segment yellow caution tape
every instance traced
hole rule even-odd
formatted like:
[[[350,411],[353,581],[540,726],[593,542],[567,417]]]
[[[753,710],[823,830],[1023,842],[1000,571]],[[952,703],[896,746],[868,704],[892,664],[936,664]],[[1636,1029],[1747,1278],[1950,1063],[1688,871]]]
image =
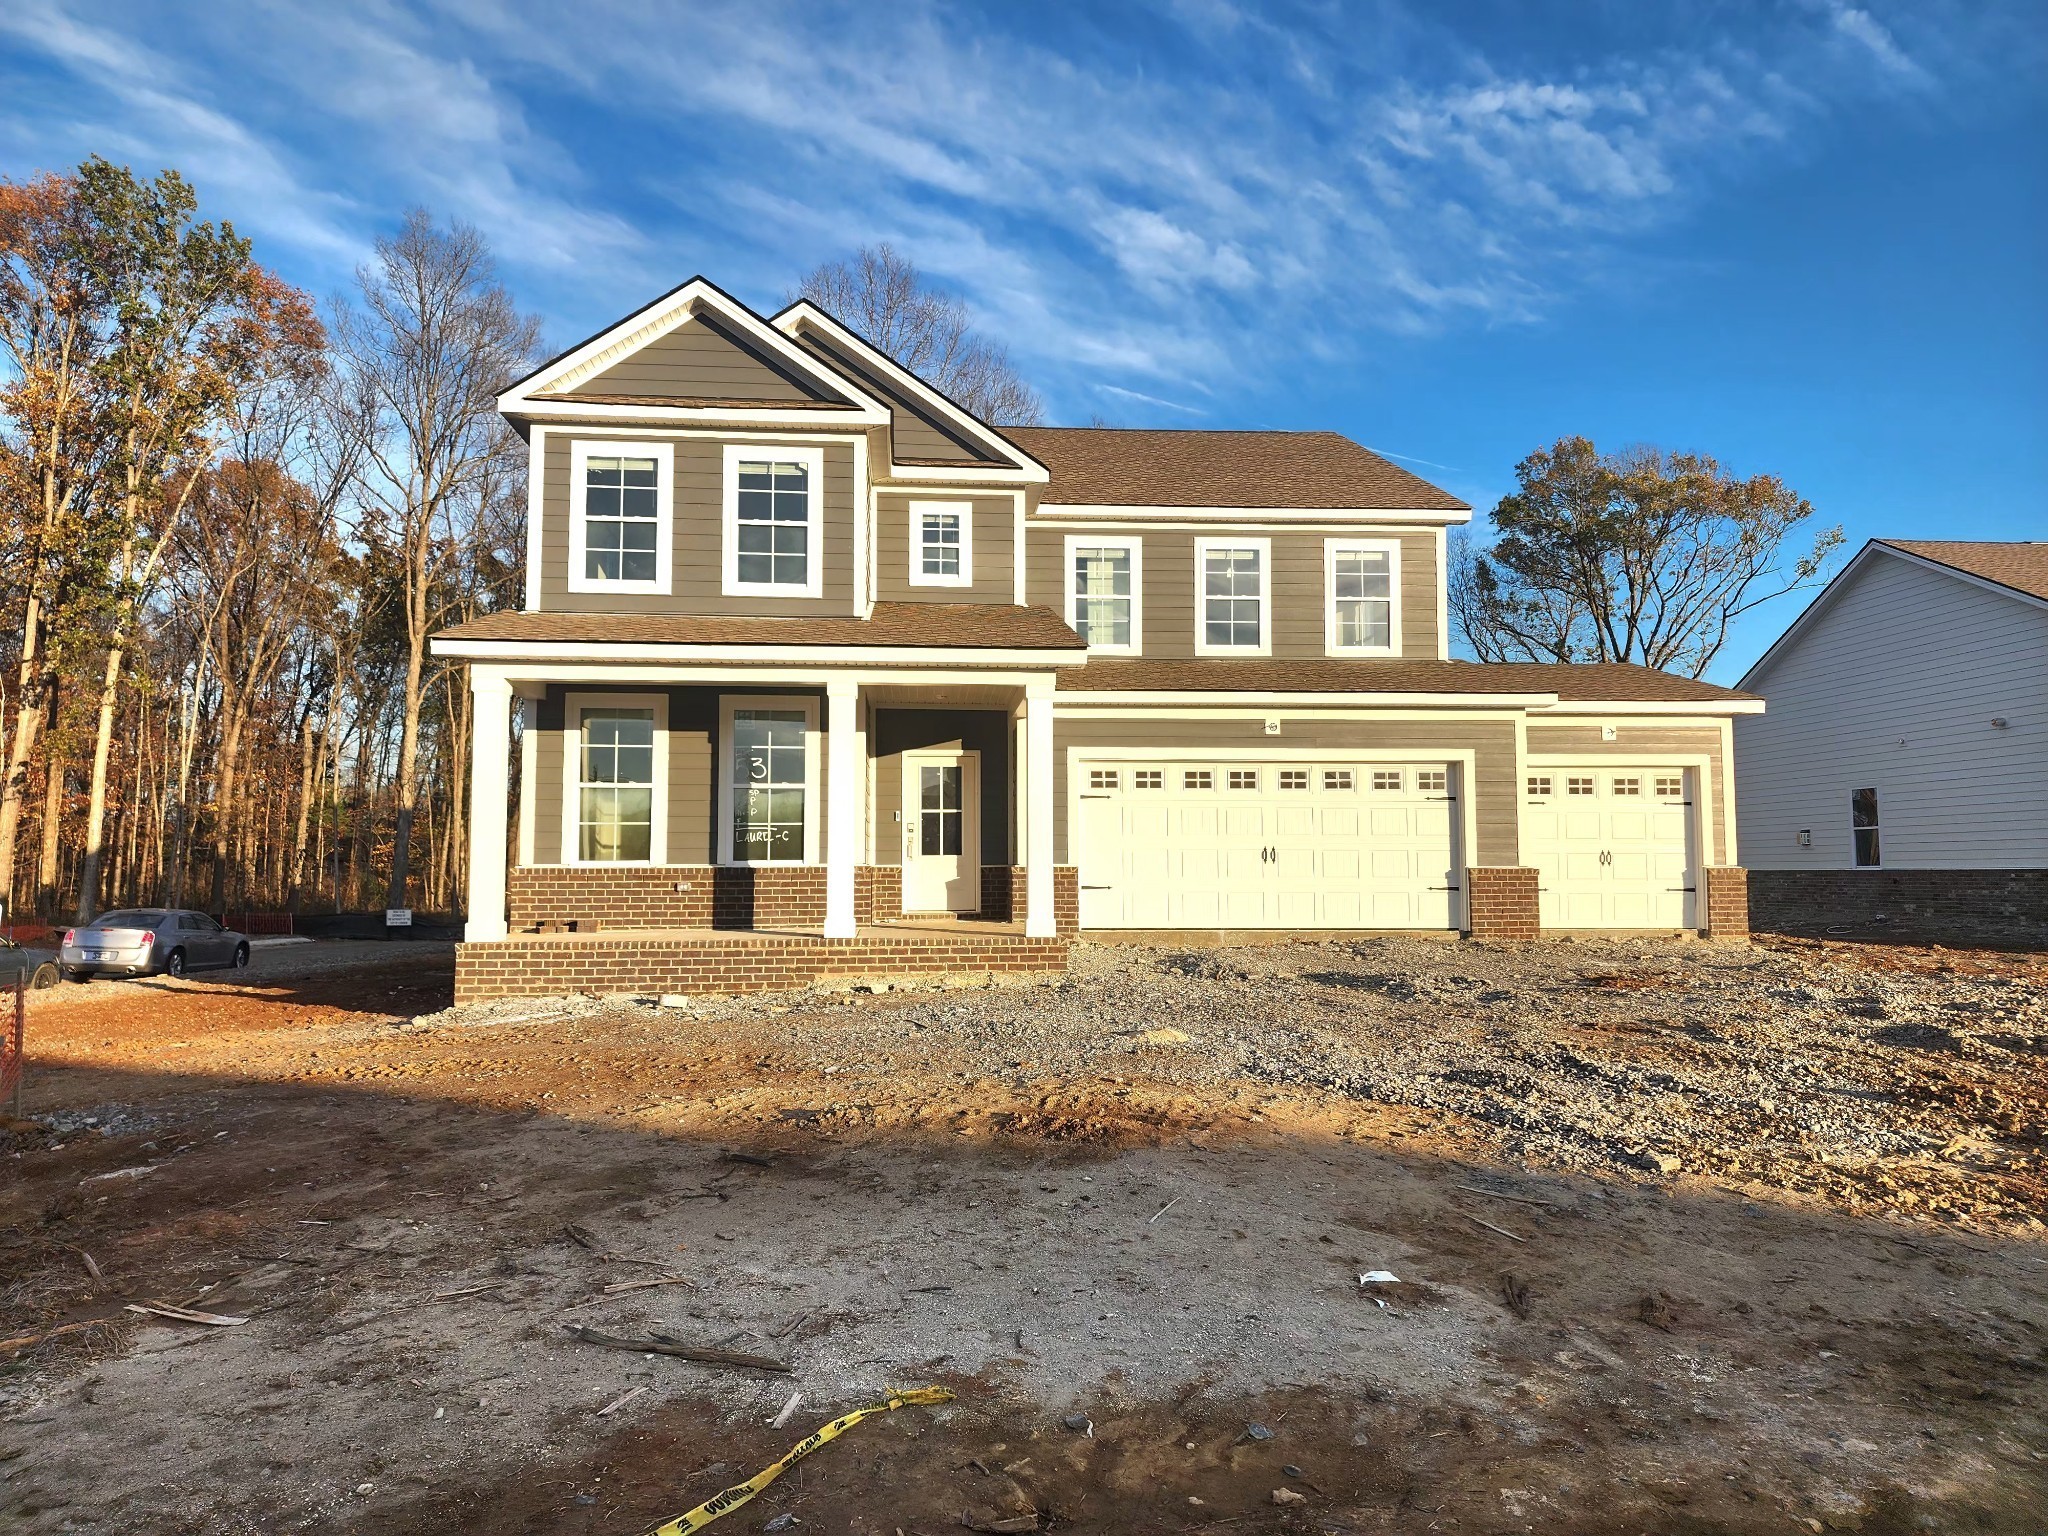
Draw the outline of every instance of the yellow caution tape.
[[[697,1507],[656,1528],[649,1536],[688,1536],[752,1500],[791,1466],[866,1418],[909,1405],[930,1405],[953,1401],[955,1393],[941,1386],[895,1392],[883,1401],[856,1409],[830,1421],[752,1478],[728,1487]]]

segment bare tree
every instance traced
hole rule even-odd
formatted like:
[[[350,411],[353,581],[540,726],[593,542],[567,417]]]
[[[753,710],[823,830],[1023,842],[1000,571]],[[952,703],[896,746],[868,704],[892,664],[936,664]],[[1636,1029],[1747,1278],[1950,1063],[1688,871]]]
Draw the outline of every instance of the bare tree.
[[[797,296],[812,302],[981,419],[995,426],[1034,425],[1042,421],[1042,401],[1012,366],[1005,347],[974,332],[968,307],[958,297],[932,288],[915,267],[886,244],[859,249],[850,261],[824,263],[802,279]]]
[[[1450,606],[1464,639],[1481,661],[1630,662],[1698,677],[1722,650],[1734,619],[1769,599],[1816,583],[1843,542],[1840,526],[1821,530],[1807,551],[1786,561],[1784,546],[1793,529],[1812,516],[1812,506],[1773,475],[1738,480],[1709,456],[1638,447],[1602,456],[1588,439],[1568,436],[1517,465],[1520,490],[1500,501],[1491,516],[1496,541],[1483,551],[1461,543],[1451,574]]]
[[[363,308],[338,305],[333,329],[347,379],[362,397],[365,537],[384,546],[394,560],[405,642],[402,708],[395,778],[396,820],[387,907],[404,907],[419,782],[419,717],[427,690],[426,641],[440,625],[447,602],[445,576],[472,536],[476,501],[496,468],[518,445],[495,411],[495,396],[538,352],[539,322],[519,313],[478,230],[457,223],[440,229],[423,210],[414,210],[398,233],[377,242],[377,259],[356,274]]]

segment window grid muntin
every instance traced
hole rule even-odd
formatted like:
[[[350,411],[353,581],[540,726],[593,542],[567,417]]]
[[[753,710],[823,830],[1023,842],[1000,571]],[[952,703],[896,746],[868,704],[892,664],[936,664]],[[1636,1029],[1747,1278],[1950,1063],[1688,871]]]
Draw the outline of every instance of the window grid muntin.
[[[1385,792],[1400,792],[1404,786],[1404,773],[1398,769],[1380,769],[1372,771],[1371,780],[1371,787],[1374,791]]]
[[[1202,554],[1203,572],[1202,624],[1205,647],[1221,649],[1258,649],[1262,644],[1264,597],[1263,551],[1257,546],[1206,547]]]
[[[1537,799],[1550,797],[1553,792],[1553,779],[1548,775],[1529,775],[1526,780],[1526,794],[1528,798]]]
[[[1391,552],[1385,549],[1339,548],[1333,552],[1331,565],[1332,601],[1336,624],[1336,646],[1345,649],[1386,649],[1392,646],[1393,564]]]
[[[1611,779],[1610,793],[1618,797],[1636,797],[1641,795],[1641,779],[1637,776],[1616,776]]]
[[[586,580],[652,583],[659,579],[659,467],[656,459],[631,455],[586,458],[584,472],[584,576]]]
[[[1184,771],[1182,777],[1182,789],[1187,790],[1212,790],[1214,786],[1214,775],[1212,770],[1204,769],[1190,769]]]
[[[739,461],[737,469],[735,581],[748,586],[805,587],[810,575],[810,532],[812,489],[809,464],[799,461],[764,459]]]
[[[932,578],[957,578],[962,574],[963,520],[958,511],[923,510],[919,513],[920,573]]]
[[[1308,769],[1280,769],[1279,774],[1279,788],[1284,791],[1305,791],[1309,789],[1311,776]]]
[[[1247,790],[1256,791],[1259,787],[1260,775],[1258,769],[1229,769],[1227,777],[1227,787],[1232,790]]]
[[[1446,792],[1448,787],[1448,773],[1442,770],[1419,770],[1416,777],[1416,789],[1420,792]]]
[[[652,708],[602,706],[584,708],[579,714],[578,811],[578,860],[584,863],[651,862],[655,781],[655,722]]]
[[[1140,790],[1159,790],[1164,788],[1165,775],[1163,770],[1134,770],[1133,775],[1132,788]]]
[[[1086,645],[1128,647],[1132,644],[1132,627],[1135,561],[1130,547],[1117,545],[1075,546],[1070,566],[1075,630]]]
[[[1323,773],[1322,785],[1325,791],[1336,791],[1349,792],[1355,788],[1355,776],[1352,769],[1326,769]]]
[[[800,862],[805,854],[808,809],[807,718],[803,710],[745,708],[733,710],[731,756],[731,857],[737,863]]]
[[[1654,793],[1661,798],[1682,798],[1684,793],[1684,779],[1682,775],[1660,775],[1655,778]]]
[[[1117,790],[1120,786],[1120,775],[1117,769],[1090,769],[1089,778],[1089,789],[1094,790]]]
[[[1591,776],[1568,776],[1566,782],[1566,794],[1572,797],[1588,797],[1596,794],[1596,780]]]
[[[963,851],[965,828],[963,770],[959,764],[919,764],[919,851],[922,856],[957,856]]]
[[[1851,794],[1852,856],[1856,867],[1881,867],[1878,791],[1873,787],[1855,789]]]

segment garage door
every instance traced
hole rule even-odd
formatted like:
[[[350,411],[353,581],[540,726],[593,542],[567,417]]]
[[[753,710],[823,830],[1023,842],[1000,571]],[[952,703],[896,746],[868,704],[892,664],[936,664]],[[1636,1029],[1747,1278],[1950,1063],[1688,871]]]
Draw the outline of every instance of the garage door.
[[[1078,764],[1078,850],[1084,928],[1266,927],[1309,928],[1449,928],[1456,923],[1456,770],[1453,764],[1334,761],[1208,762],[1135,760]]]
[[[1524,858],[1539,870],[1541,923],[1548,929],[1681,929],[1695,927],[1691,771],[1671,768],[1584,765],[1532,770],[1526,778],[1523,835],[1528,845]]]

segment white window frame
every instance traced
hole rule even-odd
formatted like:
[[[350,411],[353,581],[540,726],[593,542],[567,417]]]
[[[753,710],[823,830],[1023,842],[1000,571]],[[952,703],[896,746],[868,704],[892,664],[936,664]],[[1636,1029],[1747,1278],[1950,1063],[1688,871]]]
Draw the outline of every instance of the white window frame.
[[[713,863],[730,867],[790,867],[818,865],[823,815],[822,736],[819,727],[820,699],[814,695],[720,695],[719,710],[717,821],[713,835]],[[746,860],[733,857],[733,737],[735,712],[755,710],[803,710],[805,718],[804,730],[805,816],[803,857],[792,860]]]
[[[761,444],[729,443],[724,445],[721,532],[721,591],[725,596],[822,598],[824,558],[823,509],[825,493],[823,448],[782,443]],[[748,461],[804,463],[812,490],[807,509],[806,580],[802,583],[749,583],[738,580],[738,529],[739,465]]]
[[[1342,536],[1327,538],[1324,543],[1325,653],[1331,656],[1398,656],[1402,654],[1401,547],[1399,540]],[[1389,558],[1389,644],[1385,646],[1344,646],[1339,643],[1335,566],[1339,555],[1352,552],[1385,553]]]
[[[561,862],[566,865],[601,868],[646,868],[667,865],[668,833],[668,697],[667,693],[572,692],[564,698],[563,759],[563,805]],[[645,860],[586,860],[580,857],[583,732],[583,712],[587,709],[652,708],[654,725],[653,792],[650,819],[650,857]]]
[[[1136,656],[1142,654],[1143,584],[1142,536],[1122,534],[1085,535],[1070,534],[1065,537],[1062,571],[1063,611],[1066,622],[1078,631],[1077,595],[1074,590],[1074,562],[1079,549],[1121,549],[1129,553],[1131,569],[1131,642],[1127,646],[1090,642],[1089,654]]]
[[[1273,596],[1273,576],[1270,537],[1211,537],[1195,539],[1193,561],[1194,625],[1194,653],[1199,656],[1252,657],[1270,655]],[[1259,640],[1257,646],[1213,645],[1206,641],[1206,562],[1210,551],[1255,549],[1259,556],[1260,584],[1259,609]]]
[[[599,439],[578,439],[571,442],[569,554],[567,591],[577,593],[669,595],[672,587],[674,530],[673,507],[674,443]],[[656,461],[656,523],[655,540],[656,574],[652,581],[614,580],[587,576],[587,527],[586,520],[588,460],[593,457],[646,457]]]
[[[908,584],[914,587],[966,588],[973,586],[972,545],[973,507],[972,501],[940,500],[914,500],[909,503],[908,525],[910,547],[908,559]],[[959,518],[959,574],[952,576],[926,574],[922,568],[922,522],[926,514],[951,514]]]

